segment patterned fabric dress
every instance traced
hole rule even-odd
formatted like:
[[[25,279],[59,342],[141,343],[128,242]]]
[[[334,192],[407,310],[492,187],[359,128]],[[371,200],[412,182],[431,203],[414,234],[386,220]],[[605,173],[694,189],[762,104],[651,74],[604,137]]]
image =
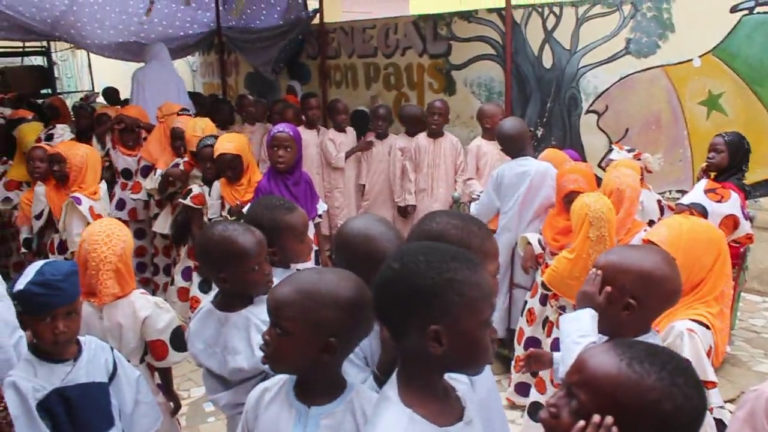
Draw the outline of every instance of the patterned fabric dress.
[[[19,231],[14,222],[21,194],[30,187],[29,183],[19,181],[11,179],[5,178],[5,174],[10,165],[10,161],[3,157],[0,161],[0,275],[10,278],[13,278],[22,272],[25,267],[25,263],[21,255],[21,246],[19,236]]]
[[[117,181],[110,204],[110,215],[126,224],[133,234],[134,240],[134,269],[137,279],[138,287],[151,292],[153,288],[152,283],[152,241],[151,222],[149,216],[149,196],[139,180],[141,176],[139,165],[140,155],[126,155],[113,145],[109,150],[109,155],[115,168]]]

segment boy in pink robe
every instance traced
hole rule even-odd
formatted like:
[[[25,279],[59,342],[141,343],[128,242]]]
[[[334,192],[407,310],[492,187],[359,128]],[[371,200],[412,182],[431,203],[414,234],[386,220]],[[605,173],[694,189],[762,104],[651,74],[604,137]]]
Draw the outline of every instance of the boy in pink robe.
[[[423,216],[432,211],[450,209],[454,201],[454,195],[458,194],[461,200],[466,173],[464,150],[459,139],[444,130],[445,125],[449,123],[450,107],[445,99],[438,99],[429,103],[426,110],[427,122],[427,130],[416,136],[413,143],[412,151],[407,153],[407,157],[413,165],[415,180],[406,185],[406,193],[414,193],[416,206],[413,223],[417,222]]]
[[[370,111],[370,122],[373,135],[373,149],[360,155],[360,162],[359,183],[362,189],[362,198],[360,208],[360,213],[372,213],[380,216],[389,221],[394,223],[397,211],[394,194],[393,169],[393,159],[395,155],[398,138],[388,132],[393,122],[393,114],[391,108],[385,105],[377,105]]]
[[[235,126],[235,131],[243,134],[248,137],[252,154],[258,160],[261,155],[266,135],[272,127],[266,122],[267,112],[267,102],[261,99],[252,99],[248,98],[240,101],[242,124]]]
[[[323,159],[323,172],[325,201],[328,206],[329,225],[331,236],[336,232],[346,219],[357,214],[360,197],[357,178],[359,165],[360,153],[369,151],[372,147],[372,142],[363,140],[358,143],[355,131],[349,125],[349,107],[339,99],[334,99],[328,103],[327,111],[333,126],[328,132],[321,144],[321,151]]]
[[[323,161],[321,150],[321,143],[325,138],[328,132],[328,129],[320,125],[322,118],[322,107],[320,97],[315,93],[311,92],[307,92],[301,95],[301,109],[304,119],[304,124],[298,128],[302,138],[303,154],[303,170],[308,173],[319,196],[324,198]],[[321,231],[323,235],[329,235],[330,233],[327,217],[322,219],[321,226]]]
[[[414,172],[411,158],[406,158],[407,153],[411,152],[415,137],[426,129],[426,119],[424,110],[419,105],[405,104],[398,110],[398,120],[405,130],[399,135],[395,154],[392,160],[392,173],[395,201],[397,205],[397,215],[395,219],[395,225],[403,235],[407,236],[413,224],[413,217],[416,207],[415,197],[412,188],[406,192],[406,186],[414,182]]]
[[[504,114],[503,107],[497,103],[487,103],[480,106],[476,115],[476,119],[482,131],[481,135],[474,139],[469,145],[466,150],[467,173],[465,187],[465,191],[469,197],[478,197],[485,187],[493,171],[504,163],[510,160],[502,151],[496,139],[496,129]]]

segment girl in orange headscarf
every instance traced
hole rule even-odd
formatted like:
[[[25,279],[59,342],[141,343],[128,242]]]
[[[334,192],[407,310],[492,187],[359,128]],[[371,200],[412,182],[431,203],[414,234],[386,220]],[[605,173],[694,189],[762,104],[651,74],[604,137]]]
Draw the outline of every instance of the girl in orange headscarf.
[[[164,432],[179,431],[179,425],[173,418],[181,408],[180,400],[174,389],[172,366],[184,360],[187,352],[184,327],[168,304],[161,299],[151,296],[145,291],[137,288],[132,259],[134,249],[132,234],[122,222],[112,218],[104,218],[93,223],[84,230],[76,257],[80,278],[81,295],[83,300],[81,334],[94,336],[108,343],[137,368],[148,381],[163,414],[163,422],[159,430]],[[160,386],[155,382],[155,373],[160,377]]]
[[[65,100],[59,96],[54,96],[47,99],[43,105],[43,109],[48,121],[46,126],[59,125],[57,124],[68,125],[72,122],[72,115]]]
[[[572,310],[577,294],[592,268],[595,261],[602,253],[615,246],[615,212],[610,200],[599,192],[590,192],[580,195],[573,204],[570,213],[573,226],[573,239],[569,247],[558,254],[544,273],[540,285],[534,285],[533,290],[538,290],[541,294],[536,302],[530,302],[526,305],[516,338],[522,340],[522,349],[515,352],[514,368],[519,372],[524,360],[525,351],[536,348],[555,353],[560,352],[559,331],[559,316]],[[532,383],[535,391],[531,391],[528,406],[544,403],[555,390],[555,380],[551,370],[538,372]],[[538,422],[538,417],[525,415],[524,425],[530,422]],[[526,408],[526,414],[533,411]]]
[[[129,105],[122,108],[112,121],[109,136],[110,143],[107,152],[116,177],[115,184],[110,203],[110,216],[118,219],[125,224],[133,234],[134,241],[133,264],[139,287],[149,291],[153,290],[152,281],[152,241],[150,207],[150,197],[139,178],[143,176],[150,176],[153,170],[152,165],[141,166],[140,154],[147,132],[143,125],[148,122],[149,117],[140,106]]]
[[[220,188],[220,194],[223,206],[222,211],[222,216],[233,218],[240,218],[253,196],[255,189],[262,177],[255,159],[250,150],[248,139],[245,135],[237,133],[227,133],[219,137],[214,148],[215,163],[221,178],[214,184],[212,194],[216,195],[215,190]]]
[[[660,168],[660,163],[657,159],[648,154],[642,153],[632,149],[636,153],[625,153],[628,148],[622,147],[624,150],[618,151],[614,151],[613,156],[619,159],[612,160],[606,169],[606,173],[612,169],[621,168],[629,169],[637,173],[640,177],[641,191],[640,204],[637,217],[651,227],[660,220],[665,217],[673,214],[674,207],[670,205],[657,193],[653,189],[646,181],[646,174],[651,173]],[[648,167],[654,167],[653,170]]]
[[[601,186],[601,192],[610,199],[616,212],[616,235],[618,245],[641,244],[644,235],[648,228],[645,223],[637,219],[637,215],[641,194],[640,179],[637,173],[631,170],[618,168],[608,170]]]
[[[87,225],[107,215],[109,208],[106,195],[106,186],[101,180],[101,157],[98,151],[92,147],[75,141],[65,141],[49,149],[49,162],[52,176],[57,184],[50,188],[46,188],[46,193],[54,218],[57,222],[60,238],[66,241],[67,251],[64,256],[69,257],[76,251],[83,231]]]
[[[35,144],[28,150],[26,159],[27,170],[33,182],[32,188],[24,192],[21,197],[16,223],[20,231],[22,252],[28,254],[28,258],[35,259],[50,258],[46,247],[52,236],[58,232],[52,223],[45,223],[49,220],[50,209],[46,193],[47,187],[53,187],[54,182],[51,178],[48,160],[48,146],[44,144]]]
[[[522,236],[518,241],[518,250],[523,256],[523,269],[528,272],[536,271],[535,282],[528,296],[523,310],[527,311],[544,307],[550,294],[549,289],[542,289],[542,276],[554,258],[574,241],[574,230],[571,224],[571,205],[583,193],[597,191],[597,185],[594,173],[590,165],[585,163],[573,162],[564,165],[558,172],[556,182],[555,205],[547,214],[541,234],[529,233]],[[520,319],[514,337],[514,351],[517,357],[530,348],[542,348],[544,341],[550,338],[555,324],[542,313],[529,313]],[[513,369],[507,395],[507,401],[512,405],[525,406],[537,378],[530,374],[516,373]],[[539,387],[546,389],[546,382],[539,380]]]
[[[547,148],[541,152],[537,158],[538,160],[550,163],[555,169],[559,171],[574,162],[566,153],[559,149],[553,148]]]
[[[681,275],[682,283],[682,296],[678,304],[661,315],[653,325],[661,334],[662,344],[689,359],[702,381],[707,392],[710,411],[715,419],[726,420],[728,414],[718,388],[718,378],[714,370],[722,364],[729,341],[733,292],[733,285],[728,247],[725,235],[717,228],[706,220],[690,215],[674,215],[661,221],[647,233],[645,241],[663,248],[675,258]]]

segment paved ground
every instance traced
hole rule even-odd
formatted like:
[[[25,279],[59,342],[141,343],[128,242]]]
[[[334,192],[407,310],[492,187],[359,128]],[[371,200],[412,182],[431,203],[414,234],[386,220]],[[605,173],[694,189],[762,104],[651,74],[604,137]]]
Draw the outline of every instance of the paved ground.
[[[764,330],[768,322],[768,297],[752,294],[744,294],[741,303],[738,326],[734,332],[730,352],[724,364],[718,372],[721,382],[721,390],[726,401],[730,403],[729,408],[733,407],[741,394],[750,387],[768,379],[768,342]],[[190,360],[174,368],[177,388],[184,406],[179,417],[184,431],[193,432],[217,432],[226,430],[224,417],[206,400],[199,370]],[[510,431],[518,431],[522,412],[508,409],[507,414],[510,421]],[[504,378],[498,377],[500,381]]]

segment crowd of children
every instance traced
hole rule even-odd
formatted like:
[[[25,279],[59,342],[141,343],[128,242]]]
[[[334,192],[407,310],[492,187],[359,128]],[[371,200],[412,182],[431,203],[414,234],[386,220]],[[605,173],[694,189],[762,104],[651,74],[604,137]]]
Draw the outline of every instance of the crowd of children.
[[[548,147],[536,157],[533,133],[523,119],[506,116],[499,103],[481,104],[475,117],[482,133],[466,147],[446,129],[452,112],[446,99],[433,100],[424,107],[375,105],[366,110],[369,125],[354,125],[348,104],[336,98],[323,107],[319,96],[292,83],[287,98],[269,102],[240,94],[235,102],[192,95],[196,112],[174,103],[162,103],[152,119],[140,106],[125,103],[97,106],[79,101],[70,110],[60,97],[49,98],[36,113],[22,108],[6,111],[2,145],[14,149],[13,160],[3,160],[0,207],[4,232],[3,277],[13,283],[0,290],[0,368],[5,405],[0,405],[0,430],[180,431],[172,368],[188,354],[202,368],[206,397],[227,416],[227,431],[297,430],[310,431],[507,431],[504,404],[525,407],[523,431],[601,431],[724,432],[729,420],[715,371],[726,355],[734,300],[734,273],[753,238],[746,204],[750,145],[740,132],[726,132],[713,138],[696,186],[675,205],[665,202],[644,180],[661,166],[653,156],[615,143],[601,161],[602,177],[576,153]],[[505,401],[500,397],[491,366],[495,362],[511,372]],[[106,88],[104,100],[116,100],[113,89]],[[390,133],[397,119],[404,133]]]

